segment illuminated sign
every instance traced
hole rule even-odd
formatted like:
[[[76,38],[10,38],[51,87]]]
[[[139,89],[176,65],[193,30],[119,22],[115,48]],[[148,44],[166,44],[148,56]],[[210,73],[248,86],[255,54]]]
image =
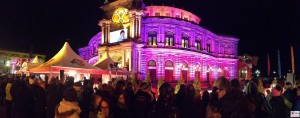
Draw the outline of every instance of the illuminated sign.
[[[121,42],[122,41],[125,39],[127,39],[127,35],[128,31],[127,29],[120,29],[122,30],[118,30],[116,31],[110,32],[110,42],[109,43]]]
[[[125,23],[129,22],[128,9],[124,8],[119,8],[116,10],[115,11],[112,17],[112,21],[116,23],[122,23],[120,24]]]

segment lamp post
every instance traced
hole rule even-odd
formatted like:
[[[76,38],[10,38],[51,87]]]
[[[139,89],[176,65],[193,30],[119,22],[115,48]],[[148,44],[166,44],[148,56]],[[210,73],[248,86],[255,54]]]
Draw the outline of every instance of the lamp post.
[[[256,70],[255,72],[257,76],[258,78],[260,74],[260,70]]]

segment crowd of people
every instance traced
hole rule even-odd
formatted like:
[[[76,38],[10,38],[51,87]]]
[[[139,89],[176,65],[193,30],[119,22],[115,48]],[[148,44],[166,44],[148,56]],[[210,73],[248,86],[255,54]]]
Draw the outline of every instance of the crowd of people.
[[[181,84],[179,90],[175,93],[175,88],[168,83],[163,83],[159,88],[157,93],[153,92],[151,83],[147,82],[141,82],[134,86],[130,81],[120,79],[113,82],[111,81],[106,84],[99,83],[99,88],[93,88],[94,82],[85,79],[81,82],[75,82],[71,79],[61,80],[57,78],[52,78],[48,83],[40,79],[16,76],[12,75],[5,75],[0,77],[0,107],[5,111],[0,117],[13,118],[151,118],[221,118],[285,118],[290,117],[290,111],[300,111],[300,87],[293,88],[291,83],[287,82],[284,87],[284,92],[282,87],[278,85],[273,87],[271,90],[267,90],[266,95],[259,91],[258,80],[254,79],[246,82],[245,88],[241,86],[239,80],[235,79],[229,80],[224,77],[220,77],[215,81],[211,92],[196,90],[192,84]]]

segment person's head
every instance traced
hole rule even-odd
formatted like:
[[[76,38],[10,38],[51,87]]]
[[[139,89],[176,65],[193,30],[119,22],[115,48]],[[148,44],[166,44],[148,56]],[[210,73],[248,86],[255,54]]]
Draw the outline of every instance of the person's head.
[[[116,90],[120,90],[124,91],[126,87],[125,82],[126,81],[120,80],[119,80],[116,85]]]
[[[108,99],[102,99],[99,106],[100,106],[100,110],[102,114],[103,118],[105,118],[109,116],[110,111],[110,107]]]
[[[297,88],[296,95],[299,96],[300,96],[300,86],[297,86]]]
[[[220,99],[230,91],[230,83],[228,79],[224,77],[221,77],[217,79],[216,82],[216,87],[218,95],[219,100]]]
[[[99,105],[102,99],[100,91],[98,91],[95,93],[94,100],[94,105]]]
[[[46,89],[46,82],[41,80],[39,82],[39,86],[43,88],[44,89]]]
[[[208,102],[209,100],[209,92],[206,90],[203,92],[202,99],[204,102]]]
[[[232,90],[234,93],[240,93],[242,91],[241,88],[240,83],[238,79],[232,79],[230,82]]]
[[[72,87],[68,87],[70,88],[65,89],[63,95],[63,96],[66,101],[75,102],[77,101],[77,94],[74,88]]]
[[[125,104],[126,100],[125,97],[125,93],[123,92],[119,92],[121,93],[117,93],[116,97],[118,102],[124,104]]]
[[[125,35],[125,31],[123,30],[121,30],[120,35],[123,39]]]
[[[292,86],[291,82],[286,82],[285,84],[285,88],[288,89],[292,88]]]
[[[163,99],[169,99],[170,98],[172,94],[171,93],[172,91],[169,83],[163,83],[159,89],[159,93],[160,93],[159,97]]]
[[[191,84],[190,83],[187,87],[187,95],[191,97],[195,97],[195,89],[193,85]]]
[[[272,91],[272,96],[277,97],[275,96],[280,96],[281,94],[282,89],[279,85],[275,85],[277,86],[273,88]]]
[[[129,90],[133,90],[133,86],[131,82],[128,82],[126,86],[126,89]]]
[[[267,95],[270,95],[271,93],[271,92],[268,88],[266,91]]]
[[[150,84],[146,82],[142,82],[139,89],[142,91],[147,92],[147,91],[151,91],[151,85]]]

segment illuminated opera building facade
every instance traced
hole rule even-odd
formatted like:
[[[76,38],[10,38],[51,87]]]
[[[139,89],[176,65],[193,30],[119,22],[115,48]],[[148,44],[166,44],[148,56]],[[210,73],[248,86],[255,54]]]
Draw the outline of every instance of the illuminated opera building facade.
[[[211,84],[214,80],[220,76],[224,76],[231,79],[238,77],[237,67],[238,61],[237,54],[238,38],[217,35],[210,31],[200,26],[201,18],[187,11],[173,7],[163,6],[146,6],[137,0],[129,0],[125,2],[122,0],[118,0],[112,3],[108,3],[101,7],[107,15],[105,19],[100,20],[99,24],[102,30],[92,38],[87,46],[79,49],[79,55],[90,63],[101,68],[108,69],[100,62],[118,62],[120,68],[139,74],[144,79],[148,72],[153,82],[162,77],[165,82],[176,82],[181,75],[185,82],[190,82],[197,78],[202,82],[206,82]]]

